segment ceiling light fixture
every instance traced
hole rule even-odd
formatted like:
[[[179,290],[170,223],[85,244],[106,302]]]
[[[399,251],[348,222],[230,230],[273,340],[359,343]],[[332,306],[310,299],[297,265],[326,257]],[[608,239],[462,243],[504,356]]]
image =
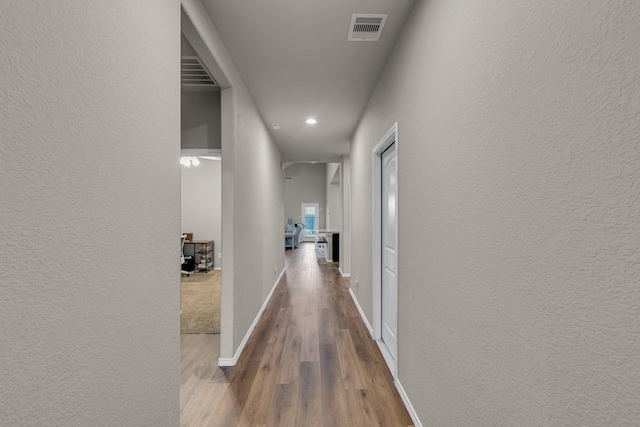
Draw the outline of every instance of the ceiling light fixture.
[[[184,166],[188,168],[190,168],[193,164],[193,166],[197,166],[201,163],[200,162],[198,158],[194,156],[184,156],[180,158],[180,163]]]
[[[313,159],[308,161],[310,162],[308,163],[314,164],[318,163],[318,160]]]
[[[315,124],[317,123],[315,119],[311,118],[310,118],[306,120],[306,123],[309,124]]]
[[[281,127],[281,125],[279,124],[274,124],[276,123],[272,124],[272,128],[275,130],[279,130]]]

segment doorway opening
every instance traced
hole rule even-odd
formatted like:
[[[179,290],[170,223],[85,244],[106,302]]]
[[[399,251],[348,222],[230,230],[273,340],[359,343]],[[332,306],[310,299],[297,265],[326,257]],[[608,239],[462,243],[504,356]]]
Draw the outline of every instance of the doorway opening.
[[[183,2],[181,9],[181,33],[190,46],[187,56],[197,57],[201,67],[205,69],[216,85],[203,87],[202,82],[189,80],[191,84],[185,91],[197,103],[203,95],[196,94],[203,91],[208,96],[216,92],[217,104],[215,112],[209,110],[209,104],[201,105],[212,122],[201,123],[192,121],[198,117],[194,114],[187,114],[188,124],[181,134],[190,144],[182,148],[199,148],[195,141],[205,141],[208,150],[219,146],[220,160],[206,159],[192,171],[204,166],[215,164],[219,179],[217,183],[220,193],[216,197],[218,214],[219,234],[212,236],[193,233],[195,239],[214,239],[212,262],[215,270],[199,276],[205,278],[213,273],[217,274],[220,288],[219,297],[219,334],[216,338],[220,341],[211,357],[221,363],[232,359],[234,355],[233,349],[234,311],[233,303],[234,281],[233,269],[234,263],[234,243],[233,232],[234,228],[233,203],[233,175],[232,166],[234,131],[234,91],[229,80],[218,63],[220,52],[211,48],[212,36],[209,32],[208,22],[197,18],[202,15],[202,6],[195,3]],[[194,204],[201,207],[206,204],[205,198],[213,199],[202,192],[195,191]],[[189,190],[193,193],[197,185],[211,183],[211,178],[201,177],[198,181],[193,183]],[[200,72],[189,68],[182,73],[184,79]],[[202,217],[212,217],[211,208],[208,213],[200,210]],[[210,139],[215,135],[220,141],[214,145]],[[183,112],[189,113],[189,106],[183,104]],[[200,112],[195,104],[196,114]],[[212,119],[216,116],[214,125]]]
[[[314,241],[318,231],[319,217],[320,210],[319,207],[319,203],[301,203],[301,217],[304,223],[305,227],[303,231],[303,241]]]

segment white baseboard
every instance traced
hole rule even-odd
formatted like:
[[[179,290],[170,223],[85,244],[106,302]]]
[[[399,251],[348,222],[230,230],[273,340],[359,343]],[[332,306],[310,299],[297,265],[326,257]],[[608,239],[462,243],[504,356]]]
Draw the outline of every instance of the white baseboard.
[[[394,379],[394,384],[397,380],[397,371],[396,360],[394,359],[385,343],[380,339],[376,339],[375,342],[376,343],[391,374]]]
[[[214,270],[221,270],[221,267],[215,267]]]
[[[345,274],[345,272],[344,274],[339,266],[339,271],[342,277],[350,277],[350,273]]]
[[[395,384],[398,391],[404,403],[406,408],[410,415],[415,427],[422,427],[423,425],[418,417],[418,416],[405,391],[400,382],[399,379],[396,379]]]
[[[360,305],[356,297],[353,293],[353,291],[351,287],[349,290],[349,294],[350,294],[354,302],[363,321],[369,332],[372,339],[373,339],[373,330]]]
[[[249,328],[243,339],[232,358],[218,358],[218,367],[224,367],[235,366],[246,344],[254,329],[261,317],[276,288],[284,274],[286,270],[286,267],[282,269],[282,270],[262,305],[253,322]]]
[[[233,358],[225,358],[219,357],[218,360],[218,366],[221,367],[228,367],[235,366],[239,357],[239,353],[237,351]]]

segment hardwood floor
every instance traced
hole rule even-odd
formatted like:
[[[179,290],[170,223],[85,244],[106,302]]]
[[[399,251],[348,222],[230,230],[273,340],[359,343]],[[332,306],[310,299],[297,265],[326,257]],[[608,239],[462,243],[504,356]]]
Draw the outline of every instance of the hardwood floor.
[[[219,335],[181,335],[181,426],[413,426],[412,422],[394,385],[392,377],[375,343],[370,337],[348,292],[348,280],[341,277],[336,266],[316,260],[313,244],[307,243],[294,250],[286,249],[287,269],[249,340],[236,366],[227,368],[218,368]]]

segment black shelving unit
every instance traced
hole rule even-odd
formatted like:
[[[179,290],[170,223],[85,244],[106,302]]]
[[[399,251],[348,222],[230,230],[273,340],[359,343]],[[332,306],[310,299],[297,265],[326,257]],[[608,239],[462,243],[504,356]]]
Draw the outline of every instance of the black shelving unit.
[[[190,244],[193,249],[190,253],[192,253],[194,258],[194,266],[195,272],[202,271],[207,272],[214,269],[214,240],[193,240],[191,241],[185,241],[185,247]]]

